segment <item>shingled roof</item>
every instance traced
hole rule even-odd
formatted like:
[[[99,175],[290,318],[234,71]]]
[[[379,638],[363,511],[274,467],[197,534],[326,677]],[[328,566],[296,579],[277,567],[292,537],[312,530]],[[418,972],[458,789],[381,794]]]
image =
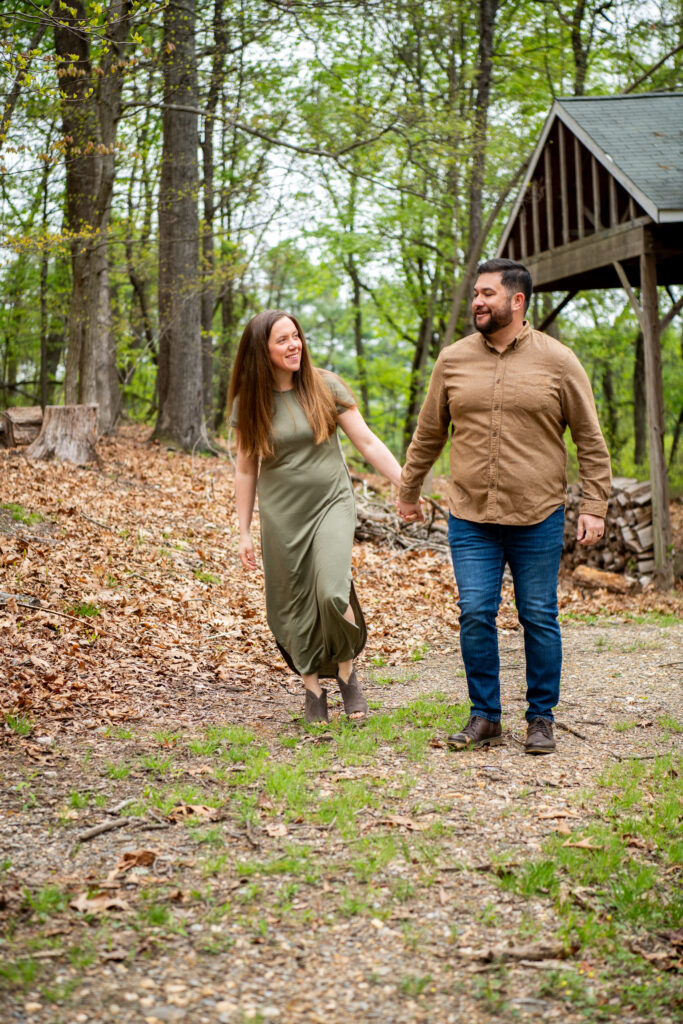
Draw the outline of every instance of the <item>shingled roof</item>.
[[[551,108],[496,253],[525,263],[531,271],[536,291],[571,290],[618,287],[622,282],[614,263],[619,262],[632,286],[640,283],[639,255],[645,251],[656,254],[659,284],[683,284],[683,92],[559,99]]]
[[[565,123],[641,204],[656,223],[683,221],[683,93],[651,93],[623,96],[564,98],[556,101],[549,117],[559,116]]]

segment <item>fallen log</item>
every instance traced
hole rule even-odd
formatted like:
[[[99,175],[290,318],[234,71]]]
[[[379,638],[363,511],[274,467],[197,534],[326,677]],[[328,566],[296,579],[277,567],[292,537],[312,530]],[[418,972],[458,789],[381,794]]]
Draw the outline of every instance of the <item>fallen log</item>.
[[[615,593],[625,593],[632,589],[636,581],[631,578],[619,573],[607,571],[586,565],[577,565],[572,574],[572,578],[578,585],[596,589],[603,588]]]

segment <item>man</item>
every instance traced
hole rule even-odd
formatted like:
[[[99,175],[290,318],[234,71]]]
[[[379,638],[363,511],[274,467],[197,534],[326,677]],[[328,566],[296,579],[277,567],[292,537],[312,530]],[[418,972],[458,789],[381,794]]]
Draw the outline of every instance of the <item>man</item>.
[[[450,747],[459,750],[502,743],[498,640],[496,622],[505,563],[511,569],[517,610],[524,633],[528,710],[525,750],[532,755],[554,751],[553,708],[558,704],[562,655],[557,606],[557,580],[563,544],[566,456],[563,436],[567,424],[577,448],[582,492],[577,538],[581,544],[590,545],[602,538],[610,484],[610,464],[587,375],[571,350],[553,338],[532,329],[524,318],[533,289],[530,274],[522,265],[506,259],[493,259],[479,265],[471,308],[477,332],[445,348],[438,357],[403,469],[397,507],[406,522],[425,519],[418,500],[422,483],[451,433],[449,538],[459,595],[461,648],[472,708],[464,730],[448,737]]]

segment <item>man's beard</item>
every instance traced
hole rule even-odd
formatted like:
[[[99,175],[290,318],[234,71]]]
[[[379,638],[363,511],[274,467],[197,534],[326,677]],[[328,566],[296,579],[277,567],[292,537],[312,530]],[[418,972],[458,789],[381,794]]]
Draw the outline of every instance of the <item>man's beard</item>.
[[[488,319],[477,327],[481,334],[487,337],[508,326],[512,321],[513,317],[512,312],[511,303],[508,303],[504,308],[496,312],[490,310]]]

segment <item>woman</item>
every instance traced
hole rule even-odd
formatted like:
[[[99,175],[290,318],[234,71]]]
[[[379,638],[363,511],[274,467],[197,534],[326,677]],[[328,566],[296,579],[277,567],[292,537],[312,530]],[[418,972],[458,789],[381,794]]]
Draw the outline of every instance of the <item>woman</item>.
[[[239,555],[247,570],[257,568],[250,530],[257,488],[258,492],[268,623],[287,664],[302,677],[305,689],[305,722],[328,721],[327,692],[320,684],[321,677],[336,677],[348,718],[366,718],[368,706],[352,663],[366,641],[365,621],[351,579],[351,552],[356,518],[353,492],[336,431],[338,424],[366,460],[398,487],[401,467],[387,448],[366,425],[349,390],[336,375],[313,368],[301,327],[294,316],[279,310],[264,310],[251,319],[244,330],[235,360],[228,402],[229,416],[237,436],[236,497],[240,532]]]

